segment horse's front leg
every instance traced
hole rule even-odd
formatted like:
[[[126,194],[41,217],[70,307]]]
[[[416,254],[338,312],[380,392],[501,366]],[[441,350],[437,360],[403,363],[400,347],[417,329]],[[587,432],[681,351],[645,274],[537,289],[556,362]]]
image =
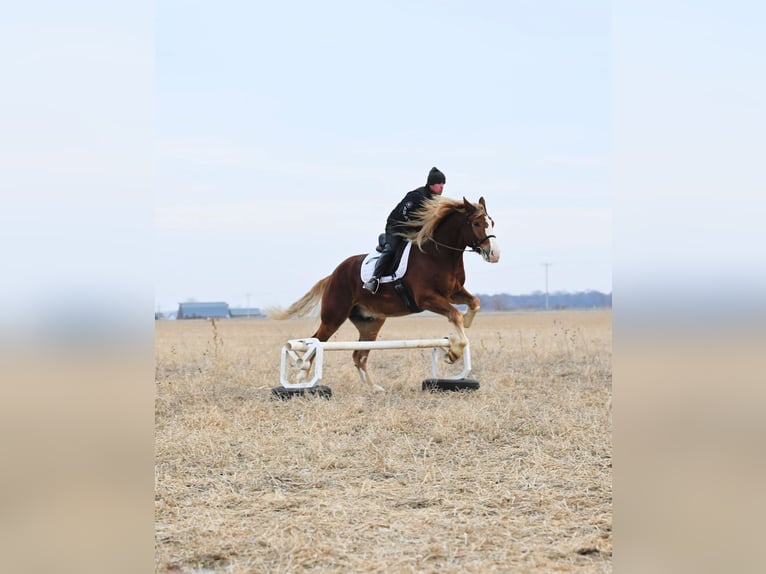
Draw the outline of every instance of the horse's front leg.
[[[466,304],[468,308],[467,309],[463,316],[463,326],[466,328],[470,328],[473,320],[480,308],[480,300],[469,292],[462,286],[461,286],[459,291],[454,294],[451,299],[451,302],[457,304]]]
[[[468,339],[465,333],[463,314],[456,309],[446,297],[427,299],[418,305],[422,308],[443,315],[454,325],[457,332],[450,335],[449,338],[450,346],[447,348],[445,360],[451,364],[461,358],[468,343]]]
[[[461,358],[468,343],[468,339],[465,333],[463,315],[450,305],[451,309],[455,312],[448,314],[448,319],[455,327],[457,331],[449,336],[450,346],[447,350],[446,361],[451,364]]]

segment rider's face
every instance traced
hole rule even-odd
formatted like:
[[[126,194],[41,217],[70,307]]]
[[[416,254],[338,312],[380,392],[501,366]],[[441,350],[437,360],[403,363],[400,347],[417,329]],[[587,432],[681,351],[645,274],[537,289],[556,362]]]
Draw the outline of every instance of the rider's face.
[[[436,184],[432,184],[430,187],[432,193],[439,195],[441,195],[443,191],[445,183],[438,183]]]

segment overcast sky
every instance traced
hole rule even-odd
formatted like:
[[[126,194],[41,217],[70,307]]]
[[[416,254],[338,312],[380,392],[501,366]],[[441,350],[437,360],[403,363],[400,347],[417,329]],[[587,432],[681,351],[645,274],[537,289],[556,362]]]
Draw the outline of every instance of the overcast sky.
[[[611,290],[611,199],[610,195],[611,15],[609,2],[485,2],[403,1],[378,3],[332,0],[325,2],[198,2],[166,0],[156,4],[156,105],[155,294],[157,307],[168,311],[187,299],[226,301],[233,305],[289,305],[348,255],[371,251],[390,211],[406,192],[424,184],[428,169],[437,165],[448,177],[444,195],[476,201],[484,195],[503,252],[500,263],[491,266],[475,254],[466,254],[467,288],[474,293],[524,293],[545,289],[545,262],[549,262],[550,291]]]
[[[762,69],[764,4],[628,2],[347,2],[116,2],[39,0],[13,4],[0,22],[0,66],[4,72],[0,102],[2,277],[0,295],[20,317],[70,294],[117,309],[116,301],[132,301],[130,315],[145,316],[149,305],[170,311],[189,298],[262,306],[289,304],[349,255],[372,250],[389,211],[406,192],[422,184],[434,164],[447,174],[447,196],[485,197],[502,247],[502,260],[493,266],[467,253],[468,289],[476,293],[524,293],[543,289],[548,261],[550,291],[613,290],[621,303],[674,287],[721,301],[720,292],[748,290],[761,299],[765,289],[763,167],[766,112]]]

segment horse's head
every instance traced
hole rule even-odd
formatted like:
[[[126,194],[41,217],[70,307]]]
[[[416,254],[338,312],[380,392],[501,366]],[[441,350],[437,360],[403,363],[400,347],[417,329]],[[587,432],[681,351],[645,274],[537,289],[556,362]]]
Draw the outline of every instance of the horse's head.
[[[469,234],[466,240],[467,245],[477,252],[481,254],[484,260],[493,263],[498,262],[500,257],[500,249],[496,237],[493,233],[494,229],[494,221],[487,213],[485,200],[482,196],[479,200],[480,208],[471,203],[464,197],[464,204],[466,211],[466,222],[470,230]]]

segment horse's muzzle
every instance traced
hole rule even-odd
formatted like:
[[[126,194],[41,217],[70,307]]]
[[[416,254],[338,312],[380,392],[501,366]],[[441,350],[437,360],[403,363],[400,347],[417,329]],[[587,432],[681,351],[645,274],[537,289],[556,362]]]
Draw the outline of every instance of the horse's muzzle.
[[[491,263],[497,263],[500,258],[500,249],[498,244],[495,238],[490,238],[488,247],[486,249],[482,248],[481,250],[481,254],[484,260]]]

